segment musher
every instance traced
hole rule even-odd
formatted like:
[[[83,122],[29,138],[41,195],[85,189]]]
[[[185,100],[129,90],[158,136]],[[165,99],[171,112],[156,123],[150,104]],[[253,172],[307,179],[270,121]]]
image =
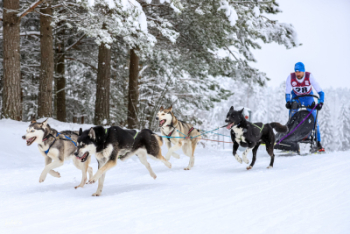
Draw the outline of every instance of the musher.
[[[321,110],[324,102],[324,93],[312,74],[309,72],[305,72],[305,65],[301,62],[295,63],[295,72],[290,74],[287,79],[286,84],[286,108],[291,109],[293,100],[296,96],[305,95],[313,95],[313,88],[319,95],[319,102],[316,108],[317,110]],[[302,105],[314,107],[313,105],[315,105],[313,97],[302,97],[298,99]],[[325,151],[321,144],[321,136],[318,121],[317,122],[317,133],[316,135],[318,151],[323,152]],[[291,110],[292,117],[298,110]],[[316,120],[316,110],[314,110],[312,114]],[[312,109],[307,109],[310,111]]]

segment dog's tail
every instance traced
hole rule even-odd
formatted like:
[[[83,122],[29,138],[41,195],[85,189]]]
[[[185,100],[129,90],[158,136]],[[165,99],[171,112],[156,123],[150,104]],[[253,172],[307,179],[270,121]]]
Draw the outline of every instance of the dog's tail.
[[[282,133],[288,132],[288,127],[285,125],[283,125],[277,122],[273,122],[269,124],[271,125],[270,126],[277,131],[277,132]]]

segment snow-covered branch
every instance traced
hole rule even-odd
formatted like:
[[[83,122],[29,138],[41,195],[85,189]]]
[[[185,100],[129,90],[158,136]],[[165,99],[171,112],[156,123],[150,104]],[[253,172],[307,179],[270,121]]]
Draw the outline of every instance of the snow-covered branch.
[[[97,71],[98,69],[94,66],[88,63],[74,58],[66,57],[65,58],[65,59],[70,60],[76,61],[83,64],[88,66],[92,68],[93,70]]]
[[[29,13],[33,11],[34,11],[35,8],[39,5],[45,1],[46,0],[40,0],[33,3],[33,4],[22,12],[16,15],[20,18],[20,19],[27,15]]]

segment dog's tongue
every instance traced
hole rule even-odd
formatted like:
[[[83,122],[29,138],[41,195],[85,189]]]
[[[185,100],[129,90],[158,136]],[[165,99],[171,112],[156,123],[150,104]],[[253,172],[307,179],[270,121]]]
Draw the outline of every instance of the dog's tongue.
[[[227,129],[231,129],[231,128],[233,124],[234,123],[227,125],[226,129],[227,127]]]
[[[162,126],[164,124],[165,120],[161,120],[159,124],[159,126]]]

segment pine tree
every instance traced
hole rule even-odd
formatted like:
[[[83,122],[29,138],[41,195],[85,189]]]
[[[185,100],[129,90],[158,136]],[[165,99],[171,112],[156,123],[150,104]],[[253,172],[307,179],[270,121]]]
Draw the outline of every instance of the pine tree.
[[[350,150],[350,138],[349,140],[350,132],[350,105],[343,105],[344,110],[343,123],[343,131],[342,146],[342,150],[347,151],[345,150]]]
[[[266,89],[263,87],[257,87],[257,96],[256,100],[257,104],[257,108],[256,108],[253,116],[254,122],[260,122],[265,123],[267,122],[268,108],[266,97],[267,97],[266,93]]]
[[[322,145],[327,151],[331,151],[333,150],[334,134],[334,128],[332,125],[332,118],[330,108],[328,102],[325,102],[322,109],[319,113],[318,117],[318,121],[320,129],[321,135]]]
[[[340,109],[340,110],[336,123],[335,127],[336,131],[334,133],[334,145],[333,147],[335,151],[342,150],[343,150],[344,129],[344,120],[345,114],[344,116],[345,109],[345,105],[343,104]]]

